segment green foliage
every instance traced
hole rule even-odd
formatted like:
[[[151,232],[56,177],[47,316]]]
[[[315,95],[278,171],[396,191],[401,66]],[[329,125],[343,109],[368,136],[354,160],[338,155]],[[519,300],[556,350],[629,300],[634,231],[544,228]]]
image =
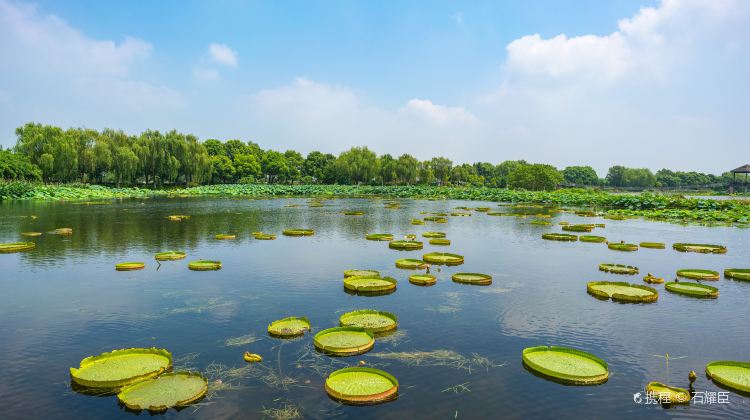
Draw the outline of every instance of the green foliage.
[[[554,190],[563,180],[563,176],[553,166],[544,164],[523,164],[517,166],[513,171],[508,174],[507,181],[508,187],[538,191],[545,190],[545,191]]]
[[[562,172],[564,180],[567,184],[578,186],[591,186],[598,185],[599,181],[598,175],[592,167],[588,166],[567,166]]]
[[[614,166],[609,169],[606,179],[607,184],[611,186],[618,187],[650,188],[656,185],[656,178],[650,170],[645,168],[629,168],[622,166]]]
[[[36,181],[40,181],[42,177],[42,173],[39,167],[33,165],[25,155],[15,154],[7,150],[0,150],[0,178],[7,180]]]

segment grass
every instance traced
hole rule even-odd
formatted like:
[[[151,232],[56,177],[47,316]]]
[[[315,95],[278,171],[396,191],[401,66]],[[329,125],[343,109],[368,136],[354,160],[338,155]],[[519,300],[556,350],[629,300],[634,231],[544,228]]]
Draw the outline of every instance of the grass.
[[[461,370],[465,370],[470,373],[475,370],[480,370],[489,371],[489,369],[503,366],[506,364],[496,364],[486,357],[473,353],[468,357],[452,350],[442,349],[429,351],[393,352],[380,352],[370,353],[369,356],[387,360],[395,360],[410,366],[439,366],[448,367]]]

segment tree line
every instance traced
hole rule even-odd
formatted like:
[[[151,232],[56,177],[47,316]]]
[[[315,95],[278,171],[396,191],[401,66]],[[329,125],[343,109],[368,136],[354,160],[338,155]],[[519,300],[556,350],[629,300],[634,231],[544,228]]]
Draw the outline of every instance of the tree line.
[[[663,168],[655,174],[646,169],[612,166],[604,179],[600,178],[591,166],[570,166],[560,170],[551,165],[532,163],[521,160],[510,160],[495,164],[487,162],[455,164],[448,158],[436,157],[422,161],[406,153],[396,157],[389,154],[379,156],[366,147],[354,147],[338,155],[314,151],[305,156],[294,150],[281,151],[265,150],[253,141],[208,139],[202,142],[195,136],[174,130],[164,133],[150,129],[138,135],[130,135],[120,130],[105,129],[101,131],[82,128],[63,129],[55,126],[30,123],[16,129],[17,142],[13,150],[0,150],[0,173],[4,179],[66,183],[75,182],[118,185],[149,185],[153,186],[240,183],[418,185],[452,185],[521,188],[532,190],[550,190],[561,186],[603,186],[640,188],[686,186],[728,183],[729,173],[722,176],[692,172],[674,172]]]

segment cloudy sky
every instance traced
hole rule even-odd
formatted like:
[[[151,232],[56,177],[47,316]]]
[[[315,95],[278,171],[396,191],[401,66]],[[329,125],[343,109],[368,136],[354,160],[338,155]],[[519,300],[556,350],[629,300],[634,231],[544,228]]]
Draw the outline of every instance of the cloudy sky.
[[[268,149],[337,152],[362,144],[380,153],[410,153],[422,159],[441,154],[459,162],[521,159],[558,165],[590,164],[602,174],[613,164],[719,173],[750,161],[750,2],[743,0],[510,1],[506,2],[406,1],[124,1],[118,2],[0,0],[0,146],[14,145],[14,128],[28,121],[99,129],[109,127],[136,133],[148,128],[189,132],[205,138],[253,140]]]

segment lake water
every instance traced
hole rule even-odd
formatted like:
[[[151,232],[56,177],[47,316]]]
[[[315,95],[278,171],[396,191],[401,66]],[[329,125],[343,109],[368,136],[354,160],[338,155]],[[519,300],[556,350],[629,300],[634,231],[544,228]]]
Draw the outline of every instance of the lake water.
[[[449,212],[457,206],[488,206],[505,211],[521,211],[494,203],[402,200],[400,209],[385,209],[384,200],[342,199],[326,201],[324,207],[309,207],[306,199],[249,200],[245,199],[166,198],[90,204],[24,201],[0,203],[0,242],[18,242],[21,232],[73,227],[73,236],[44,235],[33,239],[37,244],[35,251],[0,255],[0,393],[2,418],[132,418],[133,414],[118,406],[116,397],[87,396],[71,390],[69,372],[83,357],[119,348],[157,346],[172,351],[176,367],[201,371],[211,379],[210,396],[195,406],[166,412],[163,417],[202,418],[260,418],[282,408],[296,408],[304,418],[465,418],[750,418],[750,398],[729,390],[728,403],[698,404],[672,408],[634,403],[633,395],[652,380],[686,388],[689,370],[698,372],[696,391],[726,392],[704,376],[705,363],[714,360],[750,360],[750,283],[724,279],[709,283],[721,289],[718,300],[702,300],[671,294],[658,284],[659,301],[652,304],[624,304],[597,300],[586,293],[586,282],[597,280],[638,282],[648,272],[672,280],[678,268],[750,268],[750,229],[686,226],[637,220],[618,221],[580,217],[570,213],[553,213],[551,227],[529,225],[531,218],[495,217],[476,212],[470,217],[450,217],[448,223],[413,226],[408,222],[426,212]],[[373,350],[361,356],[333,358],[314,352],[311,333],[294,340],[273,339],[266,334],[267,323],[290,315],[310,317],[314,331],[337,325],[340,314],[365,307],[393,312],[399,316],[398,333],[377,341]],[[610,380],[598,386],[566,386],[532,374],[522,365],[521,350],[536,345],[563,345],[590,352],[609,362]],[[328,372],[360,362],[389,371],[401,381],[398,400],[368,408],[340,405],[327,397],[323,385]],[[591,233],[614,240],[667,242],[666,250],[641,249],[631,253],[608,250],[605,244],[545,241],[540,234],[560,230],[559,222],[607,224]],[[465,265],[432,270],[439,282],[433,287],[418,287],[406,281],[411,271],[394,268],[395,259],[420,257],[431,250],[464,254]],[[373,268],[400,281],[395,294],[369,297],[347,294],[342,287],[343,269]],[[420,234],[429,230],[445,231],[452,244],[448,248],[429,245],[418,251],[392,251],[386,242],[365,241],[366,233]],[[729,248],[725,255],[682,253],[670,249],[673,242],[721,243]],[[490,273],[495,279],[491,286],[471,286],[451,282],[450,274],[461,271]],[[641,275],[623,276],[598,271],[598,264],[609,262],[639,266]],[[213,272],[189,272],[187,262],[197,259],[219,259],[224,268]],[[186,260],[156,264],[152,254],[170,249],[187,251]],[[116,273],[115,262],[147,261],[146,270]],[[314,237],[285,237],[280,231],[294,227],[315,229]],[[241,358],[246,349],[264,356],[263,364],[247,365]],[[252,239],[253,230],[278,234],[277,241]],[[173,223],[164,217],[174,214],[190,214],[190,220]],[[237,233],[235,241],[214,240],[217,233]],[[344,216],[343,210],[363,210],[365,216]]]

